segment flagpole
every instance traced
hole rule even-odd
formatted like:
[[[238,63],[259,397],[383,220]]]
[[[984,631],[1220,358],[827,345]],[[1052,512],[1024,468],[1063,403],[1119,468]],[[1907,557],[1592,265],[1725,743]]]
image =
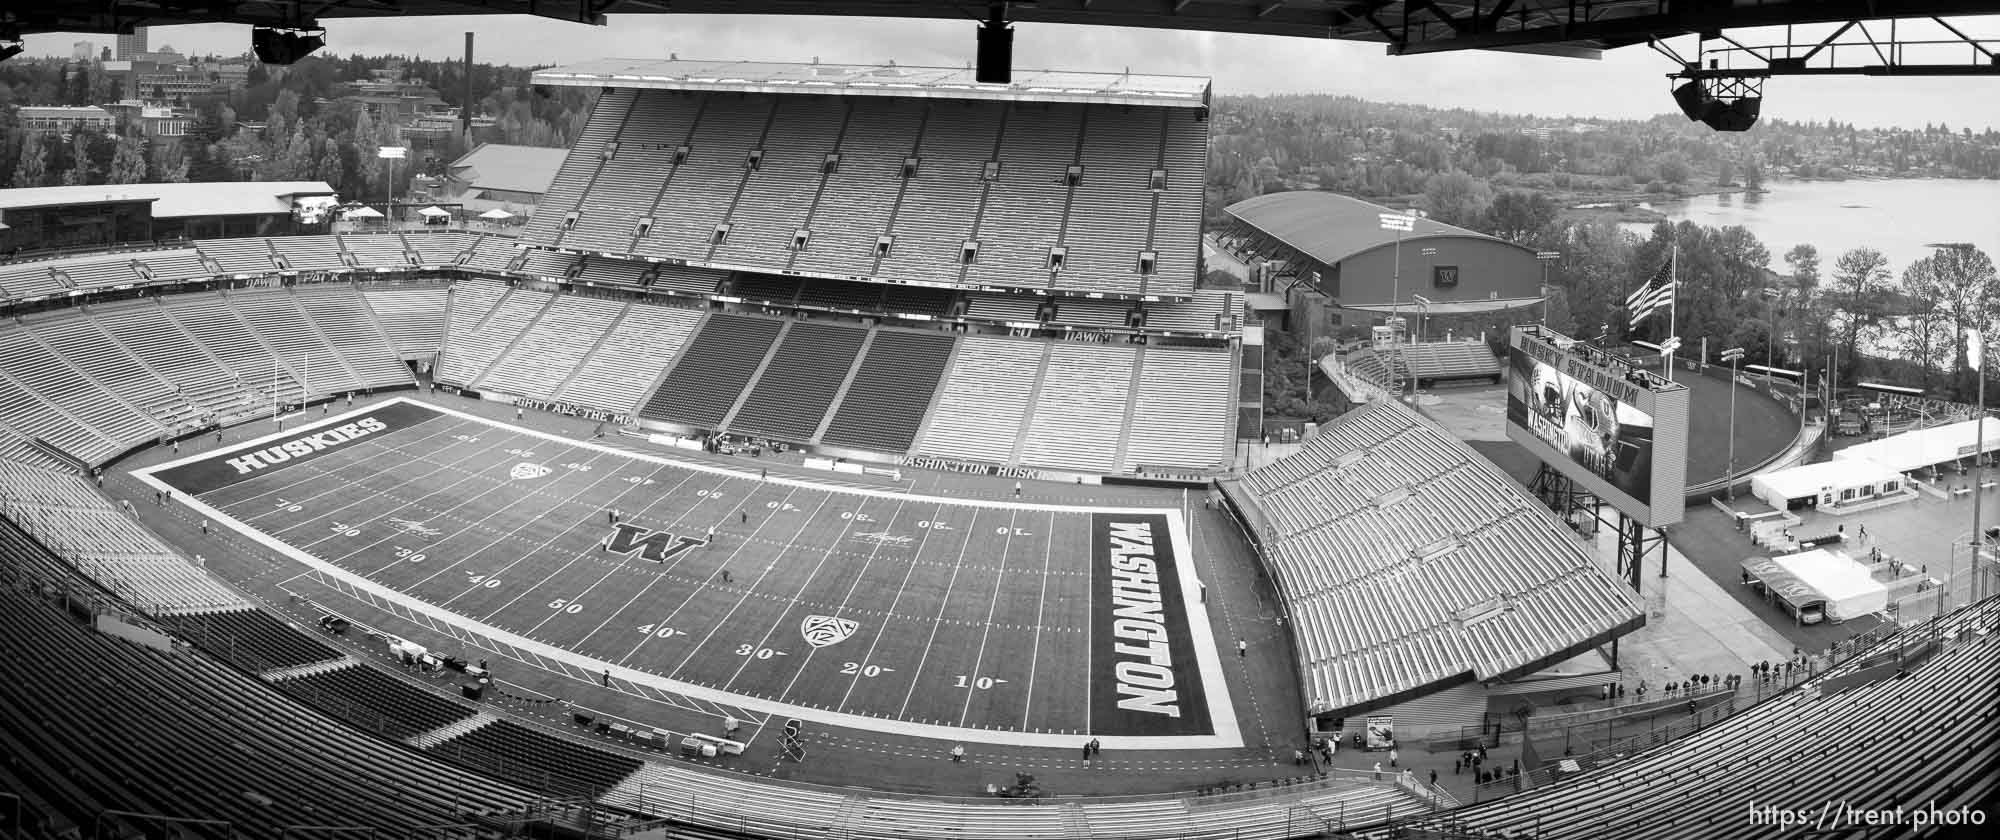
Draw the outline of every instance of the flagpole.
[[[1677,261],[1678,245],[1677,241],[1673,243],[1670,260],[1668,286],[1670,293],[1668,304],[1670,321],[1668,341],[1673,341],[1677,336]],[[1664,357],[1664,376],[1670,383],[1674,377],[1674,362],[1677,345],[1670,347]]]
[[[1982,532],[1983,488],[1984,475],[1980,465],[1986,459],[1983,433],[1985,409],[1985,363],[1984,330],[1974,332],[1975,349],[1979,356],[1976,375],[1978,376],[1973,479],[1973,530],[1969,565],[1972,593],[1968,600],[1978,597],[1982,589],[1979,566],[1980,551],[1985,541]],[[1944,585],[1947,589],[1954,583],[1948,574]]]

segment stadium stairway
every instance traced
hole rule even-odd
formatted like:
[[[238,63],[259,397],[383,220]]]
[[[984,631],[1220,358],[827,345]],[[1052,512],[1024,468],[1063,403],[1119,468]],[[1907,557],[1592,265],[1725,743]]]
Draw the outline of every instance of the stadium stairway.
[[[619,332],[632,312],[634,307],[644,305],[627,302],[613,317],[584,353],[578,359],[567,375],[562,378],[551,392],[550,396],[552,400],[559,399],[586,369],[591,358],[600,353],[608,341]],[[629,405],[625,411],[618,411],[607,406],[593,406],[593,407],[613,410],[617,413],[629,413]]]
[[[525,315],[525,322],[517,325],[511,319],[507,325],[508,335],[498,351],[494,353],[491,359],[468,384],[476,389],[501,365],[502,361],[532,333],[543,318],[553,307],[557,297],[553,295],[539,295],[542,299],[525,305],[533,311]],[[510,305],[525,300],[530,293],[515,289],[496,308],[486,323],[491,324],[509,310]]]
[[[807,443],[818,444],[840,409],[880,332],[880,328],[871,328],[866,331],[859,347],[821,417],[812,429]]]
[[[1027,447],[1031,432],[1035,426],[1034,408],[1038,403],[1048,374],[1051,345],[1045,343],[1041,348],[1040,356],[1035,376],[1026,397],[1025,405],[1026,415],[1020,425],[1005,465],[1017,465]]]
[[[1129,471],[1127,454],[1133,439],[1130,432],[1134,427],[1133,421],[1140,402],[1143,380],[1142,375],[1146,358],[1146,346],[1139,346],[1134,351],[1130,375],[1126,387],[1127,398],[1116,427],[1119,431],[1116,441],[1116,448],[1109,466],[1111,471]]]
[[[740,414],[754,391],[757,384],[771,367],[772,360],[776,358],[785,342],[785,337],[794,330],[797,322],[787,320],[780,325],[778,333],[766,349],[762,357],[749,375],[743,387],[716,426],[720,429],[729,429],[733,420]]]

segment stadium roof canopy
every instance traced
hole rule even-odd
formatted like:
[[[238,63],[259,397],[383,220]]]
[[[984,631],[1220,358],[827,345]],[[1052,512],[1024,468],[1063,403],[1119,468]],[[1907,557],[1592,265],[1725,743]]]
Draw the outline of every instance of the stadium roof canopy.
[[[1290,248],[1325,265],[1334,265],[1351,256],[1378,247],[1393,245],[1397,240],[1397,232],[1381,228],[1379,216],[1385,213],[1399,213],[1403,211],[1327,191],[1290,191],[1253,197],[1226,207],[1225,213]],[[1403,234],[1403,242],[1436,237],[1470,237],[1518,247],[1489,235],[1428,219],[1417,219],[1413,231]]]
[[[152,201],[152,217],[163,218],[291,213],[293,196],[333,195],[336,191],[324,181],[278,182],[169,183],[40,187],[0,190],[0,212],[22,208],[141,201]]]
[[[451,176],[476,188],[542,195],[547,192],[568,153],[568,149],[498,144],[483,144],[450,164]]]
[[[1200,108],[1208,104],[1210,81],[1202,77],[1014,69],[1011,83],[979,83],[970,68],[900,66],[893,63],[871,65],[658,59],[601,59],[534,72],[533,82],[540,85],[641,88],[715,92],[774,93],[1059,102]]]
[[[1707,30],[1876,18],[1911,18],[1994,13],[2000,6],[1992,0],[1900,0],[1894,4],[1863,0],[1490,0],[1037,0],[1004,4],[1010,21],[1231,32],[1379,42],[1393,55],[1485,48],[1594,58],[1601,50]],[[978,21],[992,4],[975,0],[394,0],[327,0],[319,4],[276,3],[269,0],[46,0],[13,4],[13,21],[23,33],[129,31],[131,27],[214,21],[288,27],[307,14],[321,18],[522,14],[589,23],[603,23],[606,14],[737,14],[895,17]]]

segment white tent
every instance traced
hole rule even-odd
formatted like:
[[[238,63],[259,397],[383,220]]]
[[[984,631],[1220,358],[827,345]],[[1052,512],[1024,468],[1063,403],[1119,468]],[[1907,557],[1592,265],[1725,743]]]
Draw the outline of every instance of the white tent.
[[[436,206],[429,206],[417,211],[422,215],[426,217],[433,217],[449,216],[450,212],[442,209]]]
[[[1828,617],[1839,622],[1883,610],[1887,604],[1887,589],[1873,578],[1868,568],[1843,555],[1821,549],[1773,558],[1773,562],[1825,598]]]
[[[503,220],[513,218],[514,214],[510,213],[505,210],[498,208],[493,208],[479,215],[479,218],[491,220]]]
[[[384,214],[370,207],[363,206],[355,209],[348,210],[344,213],[344,217],[348,219],[372,219],[383,218]]]
[[[2000,448],[2000,421],[1986,421],[1983,446],[1976,445],[1976,419],[1903,433],[1880,440],[1856,445],[1836,452],[1833,457],[1837,460],[1866,459],[1900,472],[1907,472],[1925,467],[1971,457],[1975,451],[1991,452]]]
[[[1752,494],[1779,510],[1785,510],[1793,500],[1810,500],[1814,505],[1829,508],[1841,503],[1897,493],[1903,490],[1904,479],[1900,473],[1873,461],[1861,458],[1847,458],[1839,460],[1803,465],[1756,476],[1751,481]]]

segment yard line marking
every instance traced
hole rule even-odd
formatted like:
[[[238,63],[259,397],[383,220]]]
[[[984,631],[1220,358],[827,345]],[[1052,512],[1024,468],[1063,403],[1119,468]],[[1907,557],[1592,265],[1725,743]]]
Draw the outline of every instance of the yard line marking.
[[[437,516],[446,517],[483,498],[485,493],[469,493],[450,506],[442,509],[426,507],[423,502],[475,479],[494,481],[502,487],[506,484],[480,471],[463,469],[468,458],[447,466],[466,474],[444,488],[420,496],[399,506],[387,507],[383,514],[358,522],[364,528],[393,518],[413,507]],[[452,540],[479,527],[488,519],[524,501],[543,495],[543,490],[525,492],[496,508],[477,520],[449,534],[436,538],[425,551],[439,551]],[[391,534],[348,553],[334,562],[344,567],[347,562],[397,537]],[[415,584],[399,585],[399,589],[405,591],[459,565],[466,558],[462,557]],[[403,561],[392,559],[390,563],[364,575],[370,579]],[[299,548],[309,549],[336,537],[326,537]],[[494,465],[491,469],[507,467],[503,461]]]
[[[860,664],[864,667],[873,659],[873,655],[883,637],[888,633],[895,611],[922,556],[922,549],[927,542],[928,536],[935,528],[925,527],[906,567],[905,574],[891,603],[885,612],[885,621],[873,636]],[[843,710],[862,675],[857,671],[838,704],[834,706],[835,711]],[[926,521],[935,523],[944,508],[940,503]]]
[[[818,514],[831,499],[831,493],[803,520],[799,528],[787,542],[786,547],[772,560],[724,615],[710,628],[708,632],[669,673],[678,673],[713,636],[755,591],[758,585],[776,568],[778,559],[782,559],[785,553],[797,545],[799,536],[805,533],[806,529],[811,527]],[[853,520],[849,519],[850,527]]]
[[[832,614],[837,617],[846,606],[862,579],[885,544],[885,541],[877,540],[873,549],[869,554],[860,570],[855,574],[839,605],[833,609]],[[808,666],[820,648],[812,647],[807,652],[797,671],[777,696],[788,697],[792,688]],[[880,523],[885,530],[894,523],[905,505],[906,500],[898,500],[895,509],[885,521]],[[864,661],[858,664],[864,668],[869,664]],[[792,606],[798,606],[798,599],[794,598]],[[781,619],[786,613],[780,613]],[[804,591],[802,587],[800,595]]]
[[[574,505],[577,499],[595,490],[607,481],[617,480],[610,470],[602,475],[591,479],[581,488],[565,497],[561,501],[529,518],[521,524],[492,539],[476,550],[462,553],[458,559],[405,589],[412,590],[461,565],[467,560],[479,556],[500,543],[511,540],[521,532],[555,511]],[[503,575],[535,552],[547,547],[559,538],[590,521],[589,517],[579,517],[556,534],[497,570],[483,572],[489,578]],[[455,537],[469,532],[501,512],[544,493],[541,491],[531,491],[522,494],[485,515],[470,526],[465,527],[433,544],[433,549],[442,551],[441,547]],[[480,587],[476,585],[469,587],[437,605],[447,609],[450,602]],[[602,455],[593,455],[584,465],[593,467]],[[480,619],[483,623],[491,614]],[[533,591],[532,587],[522,592]]]
[[[1053,536],[1055,529],[1055,515],[1052,511],[1046,527],[1047,533],[1047,541],[1044,552],[1045,567],[1041,580],[1041,593],[1037,603],[1037,617],[1035,625],[1035,637],[1028,676],[1026,698],[1020,728],[1024,730],[1028,728],[1028,721],[1032,706],[1036,668],[1043,625],[1053,553]]]
[[[779,614],[780,621],[794,607],[798,605],[802,596],[823,569],[827,559],[840,549],[841,544],[857,523],[861,521],[859,516],[849,515],[844,518],[839,536],[829,543],[796,592],[791,597],[789,603]],[[754,658],[744,656],[743,660],[722,687],[726,691],[748,666]],[[779,628],[773,623],[755,645],[760,648],[766,647]],[[733,607],[716,625],[721,627],[735,611]],[[737,607],[751,594],[747,592],[738,602]],[[776,566],[774,562],[767,567],[766,573]],[[859,510],[848,512],[855,515]],[[759,583],[764,578],[760,574]],[[755,590],[754,583],[751,591]]]
[[[777,516],[767,516],[761,518],[749,537],[747,537],[732,550],[729,558],[725,559],[724,565],[733,560],[738,553],[752,542],[761,531],[764,526],[776,520]],[[671,623],[682,609],[704,590],[699,587],[691,589],[678,605],[658,622],[651,622],[656,625],[663,623]],[[636,644],[622,657],[613,662],[621,667],[625,667],[625,663],[653,638],[651,633]],[[796,489],[788,491],[780,501],[780,506],[791,498]],[[806,517],[806,522],[810,523],[813,514],[817,513],[818,507]],[[669,679],[679,670],[668,672]],[[711,628],[710,635],[715,631]],[[824,498],[820,504],[825,504]]]
[[[910,687],[896,717],[900,719],[905,717],[908,705],[915,692],[922,673],[922,669],[934,644],[938,628],[941,623],[959,572],[962,567],[965,555],[977,527],[979,511],[975,510],[971,520],[965,530],[966,536],[954,565],[953,571],[944,590],[945,596],[941,599],[937,615],[933,618],[931,632],[925,644],[917,667],[913,673]]]
[[[611,612],[597,625],[577,639],[570,647],[579,648],[607,624],[621,614],[661,580],[667,577],[668,568],[655,574],[621,606]],[[677,496],[677,491],[699,473],[685,471],[684,477],[671,488],[661,493],[660,498],[649,504],[642,513],[650,512],[653,507]],[[678,515],[671,524],[677,526],[698,504]]]
[[[376,499],[387,491],[359,495],[355,500],[328,511],[305,518],[283,527],[269,530],[258,528],[271,536],[281,539],[313,524],[332,519],[341,512]],[[497,440],[493,445],[454,461],[442,462],[426,459],[418,459],[425,463],[437,465],[434,469],[414,478],[402,479],[389,489],[402,488],[441,473],[462,469],[465,463],[488,453],[503,442]],[[419,502],[446,493],[477,474],[473,473],[439,489],[418,497]],[[356,485],[351,483],[313,497],[318,498],[338,492],[352,491]],[[396,513],[392,508],[385,514],[367,519],[361,524],[374,524]],[[306,551],[334,537],[325,537],[299,547]]]
[[[967,681],[966,695],[958,725],[963,727],[968,716],[971,700],[978,690],[974,685],[980,678],[984,655],[995,615],[1000,592],[1005,584],[1007,557],[1019,512],[1010,515],[1000,557],[1000,569],[995,582],[974,666]]]
[[[484,546],[480,546],[480,550],[473,554],[483,554],[490,548],[508,540],[513,540],[524,530],[536,522],[552,517],[557,512],[575,504],[577,500],[587,492],[591,492],[606,482],[622,482],[622,484],[630,484],[625,490],[618,490],[618,494],[612,497],[611,504],[598,504],[598,510],[604,510],[604,508],[620,508],[624,502],[624,498],[642,486],[642,484],[631,484],[625,481],[623,476],[619,476],[607,469],[602,476],[599,476],[582,489],[561,500],[543,512],[539,512],[527,522],[524,522],[506,534],[502,534]],[[547,548],[565,536],[570,536],[570,532],[594,522],[590,516],[580,516],[580,518],[576,518],[576,522],[570,522],[570,524],[546,540],[542,540],[542,543],[521,554],[511,562],[491,572],[486,572],[486,576],[490,578],[511,572],[523,560],[527,560],[545,548]],[[523,590],[513,598],[508,598],[508,601],[480,617],[481,621],[487,620],[502,610],[505,610],[532,592],[534,592],[549,580],[567,568],[590,555],[592,548],[596,548],[596,544],[592,544],[589,548],[585,548],[579,552],[570,556],[570,560],[540,580],[533,586],[529,586]],[[450,606],[454,601],[476,591],[481,586],[466,586],[466,590],[439,602],[437,606]],[[667,496],[661,496],[648,504],[644,510],[652,510],[652,504],[659,504],[665,500]],[[612,572],[616,572],[619,568],[624,568],[624,561],[621,557],[616,566],[612,566]],[[592,456],[586,466],[594,466],[601,456]],[[598,582],[604,582],[604,578],[598,578]],[[606,572],[606,578],[610,577],[610,572]],[[541,622],[536,622],[536,626],[542,626]],[[479,521],[484,523],[484,518]],[[526,632],[521,635],[526,637]],[[430,580],[430,578],[424,578],[424,580]]]

